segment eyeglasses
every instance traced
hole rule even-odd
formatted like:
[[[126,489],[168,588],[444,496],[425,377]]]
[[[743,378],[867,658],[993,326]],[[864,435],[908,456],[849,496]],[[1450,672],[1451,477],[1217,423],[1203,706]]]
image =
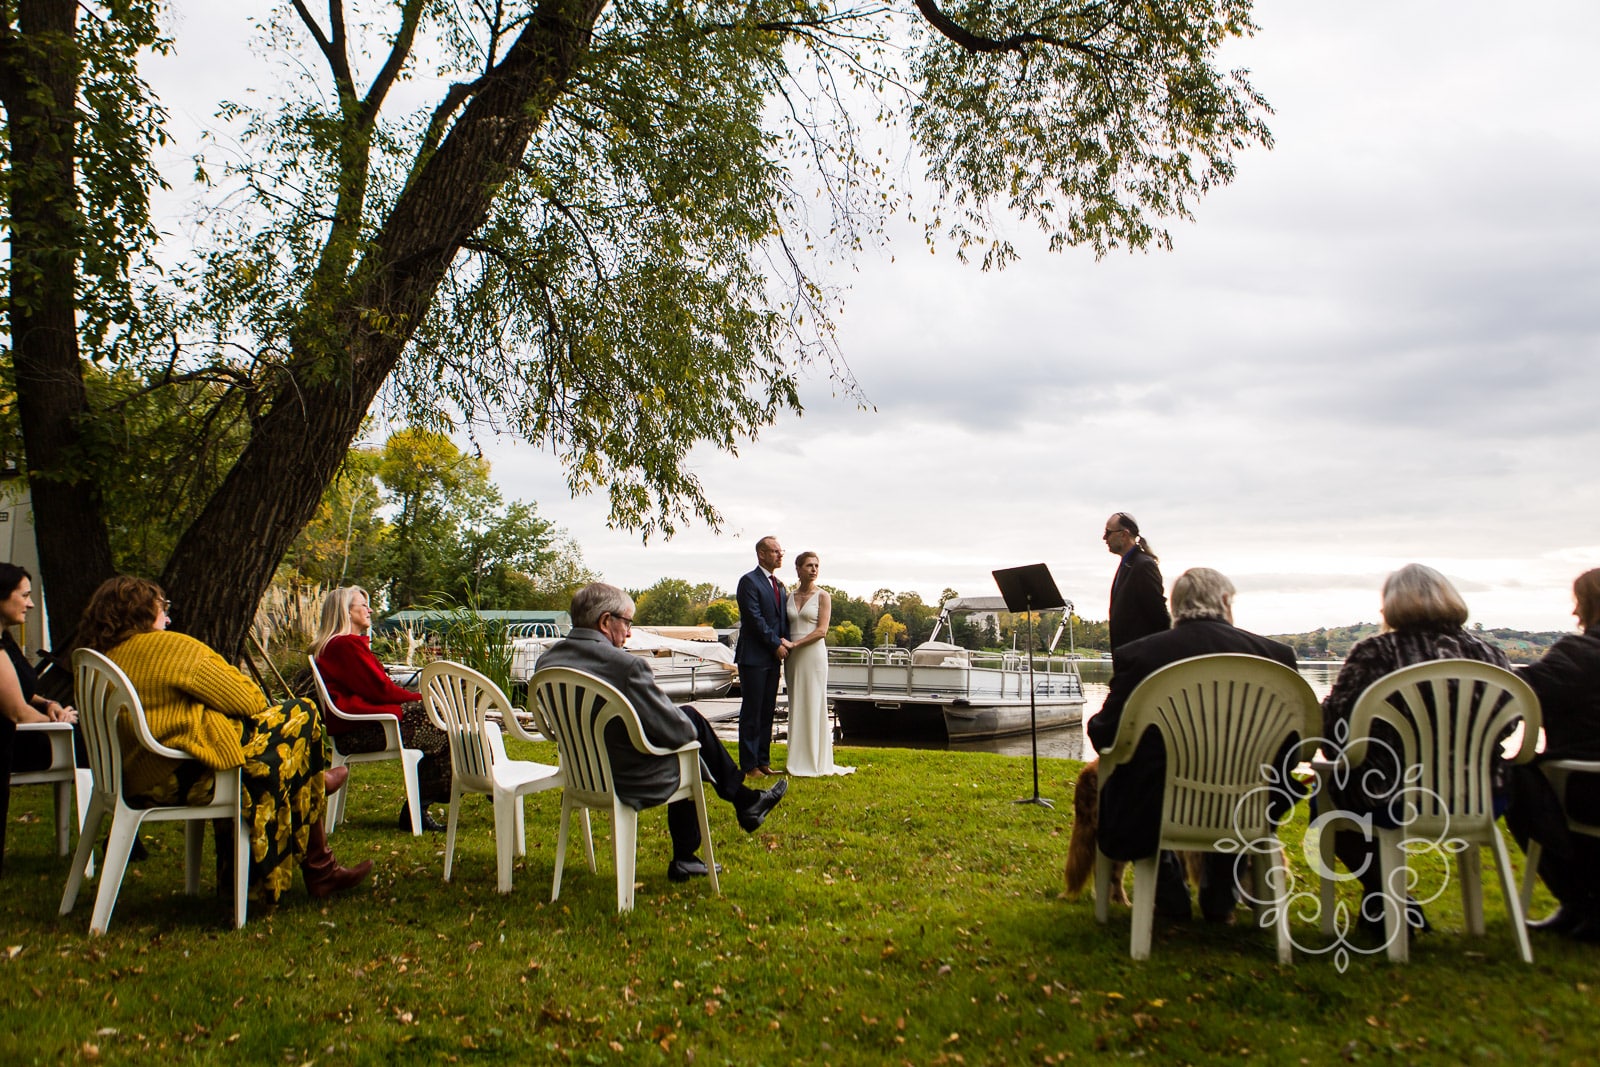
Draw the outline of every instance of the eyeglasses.
[[[610,612],[604,613],[609,615],[614,619],[624,624],[631,633],[633,626],[633,617],[626,617]]]
[[[1129,531],[1119,528],[1115,528],[1113,529],[1106,529],[1103,534],[1103,539],[1108,538],[1115,534],[1127,533]]]
[[[173,602],[165,598],[158,598],[157,603],[159,611],[170,613],[173,606]]]

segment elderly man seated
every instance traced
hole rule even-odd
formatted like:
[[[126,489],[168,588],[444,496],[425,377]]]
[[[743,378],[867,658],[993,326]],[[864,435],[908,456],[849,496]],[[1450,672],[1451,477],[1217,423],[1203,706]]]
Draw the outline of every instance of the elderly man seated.
[[[787,779],[760,793],[743,785],[743,776],[705,718],[692,706],[675,706],[656,683],[648,661],[622,650],[633,624],[634,602],[621,588],[594,582],[575,593],[570,610],[575,626],[566,638],[541,654],[537,667],[563,667],[591,673],[616,688],[636,710],[646,739],[658,747],[674,749],[698,739],[703,780],[713,783],[716,794],[734,805],[741,828],[753,833],[787,792]],[[621,721],[607,725],[606,738],[617,796],[637,810],[663,803],[679,786],[679,762],[677,756],[657,756],[635,750]],[[668,804],[668,822],[674,856],[668,868],[669,880],[682,881],[709,873],[697,853],[701,840],[694,800],[684,799]]]
[[[1106,749],[1114,742],[1126,701],[1141,681],[1160,668],[1185,658],[1218,653],[1240,653],[1272,659],[1294,669],[1297,661],[1291,647],[1239,628],[1232,623],[1233,583],[1220,572],[1207,568],[1194,568],[1177,577],[1171,593],[1172,628],[1130,642],[1115,650],[1109,696],[1086,730],[1096,749]],[[1100,851],[1113,860],[1134,861],[1155,853],[1159,841],[1167,757],[1159,733],[1150,728],[1141,738],[1131,760],[1100,786],[1098,843]],[[1237,901],[1234,857],[1208,852],[1201,878],[1200,899],[1203,916],[1214,922],[1230,922]],[[1172,852],[1162,852],[1158,866],[1155,912],[1166,918],[1187,919],[1191,913],[1191,900],[1182,867]],[[1285,811],[1294,798],[1287,795],[1279,800]]]

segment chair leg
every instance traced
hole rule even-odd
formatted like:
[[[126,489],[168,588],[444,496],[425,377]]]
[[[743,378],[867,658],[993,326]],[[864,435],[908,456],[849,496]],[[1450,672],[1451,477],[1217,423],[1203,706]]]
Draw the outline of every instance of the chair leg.
[[[1531,901],[1542,851],[1542,846],[1539,841],[1530,839],[1525,858],[1525,869],[1519,897],[1519,902],[1524,915],[1528,914],[1531,908]]]
[[[331,835],[343,820],[345,813],[345,802],[350,790],[350,784],[347,778],[346,787],[327,799],[324,820],[325,834]],[[334,746],[331,768],[335,768],[348,765],[346,760]]]
[[[200,890],[200,863],[203,852],[205,831],[210,820],[189,819],[184,822],[185,850],[185,891],[187,895],[197,895]]]
[[[509,792],[503,792],[497,789],[492,796],[494,812],[497,861],[497,888],[500,893],[507,894],[512,891],[514,855],[517,850],[517,811],[521,808],[522,798]]]
[[[444,880],[449,883],[451,876],[462,792],[459,783],[453,783],[450,803],[447,816],[447,827],[444,872]],[[413,829],[420,827],[420,813],[413,810]]]
[[[1337,860],[1334,849],[1335,831],[1331,825],[1323,825],[1319,830],[1318,839],[1319,871],[1319,909],[1322,933],[1327,936],[1334,936],[1335,930],[1336,894],[1339,880],[1335,875],[1337,869]]]
[[[1482,936],[1486,933],[1482,879],[1482,856],[1478,845],[1468,845],[1456,856],[1462,888],[1464,917],[1467,932],[1476,936]]]
[[[517,848],[516,855],[521,858],[526,856],[525,802],[525,795],[518,795],[516,799],[515,811],[516,819],[516,844]]]
[[[1399,830],[1381,830],[1378,834],[1378,848],[1383,897],[1388,959],[1392,962],[1409,962],[1409,926],[1406,915],[1407,858],[1399,840]]]
[[[136,812],[124,808],[114,814],[104,858],[102,871],[90,928],[91,933],[102,934],[106,932],[133,845],[143,818]]]
[[[551,902],[559,898],[568,838],[569,821],[573,806],[573,802],[563,790],[563,796],[555,855]],[[582,808],[586,838],[588,833],[588,809]],[[589,843],[591,872],[594,868],[592,839]]]
[[[241,813],[234,818],[234,856],[233,873],[234,877],[235,929],[242,929],[246,921],[248,904],[250,859],[251,853],[249,829]]]
[[[711,887],[714,893],[720,894],[720,890],[706,802],[701,781],[697,778],[692,781],[692,789],[696,806],[702,843],[705,851],[705,859]]]
[[[597,868],[593,843],[589,809],[585,807],[580,809],[583,827],[583,831],[589,868],[592,874],[597,873]]]
[[[637,834],[637,812],[623,803],[620,799],[613,799],[613,831],[617,886],[618,912],[633,911]]]
[[[72,782],[63,780],[53,783],[54,812],[57,836],[57,856],[63,857],[68,855],[71,847],[70,840],[72,800],[71,793],[73,786]]]
[[[1271,847],[1266,855],[1258,853],[1251,857],[1251,864],[1256,873],[1256,896],[1258,900],[1271,902],[1268,908],[1274,926],[1278,961],[1280,965],[1293,964],[1292,945],[1289,926],[1288,903],[1284,892],[1288,881],[1287,860],[1280,843],[1273,837],[1270,841]],[[1263,917],[1259,905],[1256,910],[1258,925]]]
[[[1095,919],[1104,925],[1109,919],[1109,903],[1112,861],[1097,850],[1095,861]]]
[[[1151,947],[1159,852],[1134,862],[1134,894],[1132,904],[1133,914],[1130,953],[1132,959],[1139,960],[1149,959]]]
[[[1525,914],[1515,893],[1515,882],[1509,852],[1499,829],[1495,825],[1490,846],[1494,856],[1507,909],[1520,955],[1525,963],[1532,964],[1533,957],[1525,920]]]
[[[84,834],[84,828],[93,796],[93,772],[85,767],[75,771],[74,789],[78,824],[80,837]],[[92,849],[92,839],[96,834],[90,833],[91,845],[88,861],[84,869],[84,874],[88,877],[93,877],[95,873],[95,866]]]
[[[423,753],[415,749],[401,749],[401,758],[413,836],[421,836],[423,832],[421,813],[419,766]],[[453,799],[458,799],[460,795],[453,790]]]
[[[99,797],[90,793],[88,810],[80,826],[79,843],[74,855],[59,910],[60,915],[65,916],[71,912],[84,879],[93,861],[92,857],[94,842],[106,812],[105,807]]]

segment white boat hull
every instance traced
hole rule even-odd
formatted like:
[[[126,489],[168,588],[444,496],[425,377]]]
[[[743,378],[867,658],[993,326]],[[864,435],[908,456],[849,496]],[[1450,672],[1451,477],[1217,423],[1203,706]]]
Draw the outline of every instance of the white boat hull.
[[[896,661],[877,656],[863,656],[864,650],[835,649],[830,659],[828,691],[844,737],[902,738],[944,738],[951,741],[968,741],[1028,733],[1033,728],[1047,730],[1082,724],[1084,701],[1080,679],[1071,665],[1033,673],[1032,703],[1026,660],[1013,657],[978,658],[972,662],[911,663],[908,656]]]

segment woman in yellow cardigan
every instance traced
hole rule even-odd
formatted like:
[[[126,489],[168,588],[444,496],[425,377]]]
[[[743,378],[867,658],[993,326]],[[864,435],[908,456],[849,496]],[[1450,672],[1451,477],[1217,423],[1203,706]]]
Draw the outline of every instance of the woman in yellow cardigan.
[[[121,575],[102,584],[93,595],[80,624],[78,640],[84,646],[104,653],[125,672],[138,694],[154,737],[162,744],[189,752],[195,759],[178,761],[152,753],[127,736],[123,740],[125,794],[131,802],[144,801],[152,804],[203,803],[212,795],[215,771],[242,767],[244,817],[251,830],[251,883],[266,900],[275,902],[290,885],[297,865],[304,871],[307,891],[317,899],[360,883],[371,869],[370,860],[348,869],[337,864],[326,842],[322,821],[326,803],[322,722],[312,702],[302,700],[271,706],[261,689],[199,640],[167,630],[169,602],[155,582]]]

